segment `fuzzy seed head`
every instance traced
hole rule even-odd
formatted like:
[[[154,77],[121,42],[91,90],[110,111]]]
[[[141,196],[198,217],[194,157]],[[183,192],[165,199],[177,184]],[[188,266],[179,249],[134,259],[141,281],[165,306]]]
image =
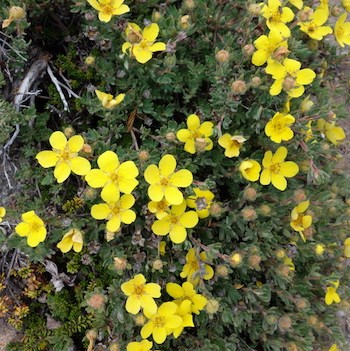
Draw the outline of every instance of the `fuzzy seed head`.
[[[141,162],[144,162],[148,160],[149,158],[149,152],[145,150],[140,150],[142,151],[139,151],[138,157]]]
[[[242,80],[235,80],[231,85],[231,91],[236,95],[242,95],[246,92],[247,88],[246,83]]]
[[[255,88],[259,87],[260,86],[262,82],[260,77],[256,76],[254,76],[251,80],[251,86]]]
[[[302,189],[297,189],[299,190],[295,190],[293,194],[293,198],[296,203],[298,203],[302,202],[306,200],[306,195],[304,190]]]
[[[288,316],[283,316],[279,319],[278,324],[278,326],[281,332],[287,332],[292,326],[292,321],[290,317]]]
[[[216,274],[219,276],[224,278],[228,276],[229,275],[229,271],[227,267],[224,265],[220,265],[216,266]]]
[[[250,206],[246,206],[241,212],[243,218],[247,221],[255,221],[253,220],[257,219],[257,214],[254,208]]]
[[[162,270],[163,266],[164,266],[162,261],[158,259],[154,260],[152,264],[152,268],[155,270]]]
[[[249,57],[253,55],[254,51],[255,50],[253,45],[251,44],[247,44],[243,47],[242,51],[245,56]]]
[[[173,132],[168,132],[165,136],[167,141],[172,142],[174,142],[176,139],[176,134]]]
[[[209,299],[206,304],[205,309],[208,314],[215,314],[218,310],[220,305],[218,301],[214,299]]]
[[[215,56],[216,61],[221,64],[227,62],[229,60],[230,56],[229,52],[225,50],[221,50],[217,52]]]
[[[243,195],[245,199],[249,201],[253,201],[255,200],[257,196],[257,192],[254,188],[250,187],[249,187],[244,190],[244,194]]]
[[[101,294],[97,293],[95,293],[87,300],[87,304],[94,309],[100,309],[104,307],[105,301],[105,296]]]
[[[114,257],[114,266],[116,270],[125,270],[127,266],[127,259],[125,258],[118,257]]]

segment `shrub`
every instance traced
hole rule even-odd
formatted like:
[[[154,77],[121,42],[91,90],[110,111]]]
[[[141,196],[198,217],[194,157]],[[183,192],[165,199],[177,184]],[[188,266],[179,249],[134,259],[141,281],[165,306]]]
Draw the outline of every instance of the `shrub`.
[[[17,9],[7,0],[1,10],[4,32],[0,38],[6,47],[4,79],[32,76],[28,90],[38,89],[33,98],[16,100],[14,112],[6,99],[6,90],[0,108],[14,114],[14,120],[4,118],[2,158],[10,159],[15,153],[21,162],[17,174],[21,187],[14,201],[0,210],[1,218],[11,229],[11,235],[1,234],[7,280],[14,282],[20,276],[15,303],[23,306],[16,327],[24,329],[22,343],[11,343],[8,350],[69,350],[74,344],[78,349],[141,350],[303,350],[339,349],[345,345],[345,338],[336,319],[337,303],[347,310],[349,276],[348,257],[349,194],[346,177],[335,165],[341,153],[340,145],[346,135],[337,122],[346,113],[333,99],[334,93],[346,95],[344,81],[334,90],[334,79],[342,59],[337,47],[350,44],[345,11],[338,5],[331,10],[327,2],[270,0],[266,2],[185,0],[181,1],[65,1],[25,0]],[[0,314],[11,319],[16,312],[8,308],[11,285],[3,289]],[[39,50],[45,51],[40,57],[34,54]],[[17,141],[7,143],[12,134]]]

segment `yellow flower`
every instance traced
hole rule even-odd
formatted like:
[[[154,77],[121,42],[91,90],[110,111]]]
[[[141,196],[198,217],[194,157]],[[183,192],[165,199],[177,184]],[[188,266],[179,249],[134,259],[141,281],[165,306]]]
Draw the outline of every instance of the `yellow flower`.
[[[196,252],[194,248],[191,248],[186,255],[186,263],[183,267],[182,271],[179,275],[183,278],[187,278],[187,280],[195,286],[197,286],[200,280],[200,279],[209,280],[214,276],[214,270],[210,265],[203,263],[207,260],[207,256],[205,252],[201,252],[198,256],[198,259]],[[203,269],[204,266],[204,271]]]
[[[165,198],[171,205],[180,205],[184,200],[182,192],[177,187],[187,187],[193,182],[193,175],[189,170],[183,169],[175,172],[176,164],[176,160],[174,156],[166,153],[159,162],[158,168],[156,165],[152,164],[147,167],[144,173],[145,180],[149,183],[148,194],[151,200],[158,202]]]
[[[277,112],[272,118],[265,126],[265,133],[273,142],[277,143],[281,143],[281,141],[286,141],[290,140],[294,137],[294,133],[290,126],[295,122],[295,118],[292,115],[279,112]]]
[[[243,136],[239,135],[237,135],[231,136],[230,134],[226,133],[220,137],[218,141],[219,145],[225,148],[225,156],[230,158],[234,157],[238,157],[240,153],[240,149],[246,140]]]
[[[300,10],[303,6],[303,1],[301,0],[288,0],[288,2],[292,4],[292,5],[296,7]]]
[[[344,9],[348,12],[350,12],[350,0],[342,0],[342,5]]]
[[[264,168],[261,173],[260,178],[260,183],[263,185],[269,185],[271,182],[273,186],[279,190],[284,191],[287,186],[287,182],[286,177],[289,178],[293,177],[299,172],[299,168],[297,164],[291,161],[284,161],[286,157],[288,152],[287,148],[283,147],[279,147],[274,155],[269,151],[265,152],[262,164]]]
[[[310,95],[307,95],[309,96],[305,97],[301,103],[300,107],[301,111],[303,114],[307,112],[311,109],[314,104],[314,102],[310,99]]]
[[[283,263],[289,267],[290,271],[295,271],[295,265],[292,260],[292,259],[287,256],[286,255],[283,261]]]
[[[130,11],[130,9],[127,5],[123,4],[124,0],[87,0],[90,5],[99,12],[98,16],[100,21],[105,22],[109,22],[111,19],[113,15],[121,15]]]
[[[182,302],[188,300],[191,302],[190,307],[190,313],[194,313],[199,315],[200,311],[204,309],[207,303],[207,298],[202,295],[197,293],[194,288],[193,284],[187,281],[182,284],[182,287],[178,284],[174,283],[167,283],[166,290],[169,295],[174,298],[175,303],[180,306]]]
[[[186,199],[187,206],[191,208],[194,208],[199,218],[206,218],[208,217],[210,213],[209,212],[212,202],[214,195],[210,190],[202,190],[199,188],[196,188],[192,189],[195,194],[190,196]]]
[[[287,53],[288,45],[287,41],[282,36],[279,31],[275,30],[271,30],[268,35],[262,35],[254,41],[254,45],[258,51],[255,51],[252,57],[252,63],[256,66],[261,66],[267,62],[271,58],[275,58],[274,53],[278,54],[279,48],[286,48],[281,52]]]
[[[97,96],[98,99],[102,102],[102,106],[107,109],[112,109],[117,105],[119,104],[124,100],[125,94],[121,94],[117,95],[113,100],[113,95],[105,93],[101,91],[96,89],[95,92]]]
[[[70,251],[73,247],[74,252],[81,252],[81,251],[83,247],[83,235],[80,230],[76,229],[70,229],[63,237],[61,241],[57,244],[57,246],[61,251],[62,253],[66,253]]]
[[[260,164],[257,161],[250,159],[244,161],[240,163],[239,169],[243,177],[248,180],[253,182],[258,180],[260,175],[261,168]]]
[[[18,6],[11,6],[11,7],[9,10],[9,18],[5,19],[2,24],[2,28],[5,28],[9,26],[14,20],[18,20],[22,19],[26,17],[26,13],[24,9]]]
[[[209,138],[213,133],[213,123],[206,121],[201,124],[198,116],[194,114],[190,114],[187,119],[187,125],[188,129],[180,129],[176,135],[179,141],[185,143],[184,150],[194,155],[197,151],[201,152],[213,149],[213,141]]]
[[[136,215],[134,211],[129,209],[135,204],[135,199],[133,195],[129,194],[125,194],[120,197],[119,192],[115,192],[113,193],[102,193],[101,196],[106,203],[102,203],[98,204],[92,206],[91,210],[91,214],[93,218],[100,220],[107,219],[106,229],[111,232],[116,232],[120,229],[121,223],[129,224],[135,221]]]
[[[170,211],[167,215],[162,218],[155,221],[152,226],[152,231],[157,235],[166,236],[164,235],[169,234],[171,241],[177,244],[181,243],[186,240],[187,234],[186,228],[192,228],[196,226],[198,222],[198,216],[196,212],[192,211],[185,212],[186,208],[186,202],[184,201],[179,205],[172,205]]]
[[[154,341],[158,344],[162,344],[165,340],[167,336],[171,334],[173,330],[181,326],[183,322],[182,318],[176,314],[178,307],[174,302],[164,302],[154,313],[144,310],[145,316],[150,320],[141,328],[141,338],[148,338],[152,334]]]
[[[268,4],[264,4],[261,10],[261,14],[266,20],[267,27],[271,30],[276,30],[280,32],[283,37],[288,38],[291,34],[290,30],[285,23],[291,22],[294,18],[294,14],[292,10],[287,7],[282,7],[281,0],[268,0]]]
[[[135,179],[139,173],[138,169],[133,161],[127,161],[120,164],[118,156],[112,151],[106,151],[98,157],[97,163],[100,169],[93,169],[87,173],[85,179],[91,188],[103,188],[101,194],[106,198],[110,194],[115,194],[121,192],[129,194],[135,189],[139,182]]]
[[[347,16],[346,12],[339,17],[339,18],[335,24],[334,29],[334,34],[337,41],[341,47],[344,47],[344,44],[349,45],[350,45],[350,22],[345,22]]]
[[[61,131],[56,131],[50,135],[49,141],[53,149],[39,152],[36,156],[36,158],[41,166],[45,168],[55,167],[54,172],[54,176],[57,180],[58,184],[64,182],[69,176],[71,172],[72,172],[78,175],[85,175],[90,171],[91,167],[90,162],[85,158],[78,156],[78,152],[84,147],[84,140],[82,136],[78,135],[72,136],[68,141],[65,135]]]
[[[315,252],[317,255],[321,255],[323,254],[325,249],[325,245],[323,244],[317,244],[315,248]]]
[[[22,222],[18,224],[15,228],[17,234],[22,237],[27,237],[27,242],[30,247],[36,247],[39,243],[44,241],[47,233],[44,222],[42,220],[39,216],[37,216],[34,210],[22,214],[21,219],[22,217]]]
[[[155,42],[156,39],[159,33],[159,27],[157,23],[152,23],[144,28],[142,32],[141,28],[137,24],[133,23],[128,23],[125,33],[128,41],[122,45],[122,52],[125,53],[129,51],[130,55],[134,56],[138,62],[143,64],[147,62],[152,58],[153,52],[162,51],[166,50],[166,44],[162,42]]]
[[[148,204],[148,208],[151,213],[154,213],[157,219],[161,219],[168,215],[170,212],[170,205],[168,201],[164,198],[159,202],[151,201]]]
[[[347,238],[344,242],[344,255],[345,257],[350,258],[350,238]]]
[[[128,343],[126,351],[152,351],[151,349],[153,345],[154,344],[150,341],[146,340],[142,340],[141,342],[132,342]]]
[[[159,244],[159,253],[161,256],[165,255],[166,251],[166,242],[164,241],[160,241]]]
[[[332,345],[329,350],[330,351],[340,351],[336,344],[332,344]]]
[[[312,120],[310,120],[306,125],[307,129],[306,130],[302,130],[302,134],[303,133],[305,134],[304,141],[306,142],[313,138],[312,124]]]
[[[327,11],[320,9],[316,9],[310,17],[310,21],[304,22],[300,22],[296,23],[300,26],[300,30],[305,33],[311,38],[315,40],[322,40],[324,36],[325,36],[332,33],[333,31],[331,27],[327,26],[323,26],[323,25],[328,19],[328,15]]]
[[[339,280],[332,282],[332,286],[328,286],[327,289],[325,297],[325,303],[328,305],[332,304],[333,302],[338,303],[342,300],[336,291],[339,286]]]
[[[6,209],[4,207],[0,207],[0,223],[2,222],[3,218],[4,216],[5,218],[6,213]]]
[[[290,224],[293,229],[299,233],[304,242],[306,241],[303,231],[304,230],[310,227],[312,223],[312,216],[310,215],[304,215],[304,213],[307,209],[309,206],[310,202],[308,201],[304,201],[300,203],[295,207],[294,207],[291,213],[291,220]]]
[[[340,140],[341,142],[346,136],[344,131],[341,127],[337,126],[336,126],[334,121],[330,122],[327,122],[327,121],[323,119],[319,119],[317,122],[317,128],[321,133],[322,136],[325,137],[331,142],[335,145],[338,145]]]
[[[136,315],[142,307],[145,314],[147,312],[153,314],[157,312],[157,306],[153,298],[159,298],[161,295],[161,288],[158,284],[154,283],[147,283],[146,285],[146,280],[143,274],[138,274],[133,278],[126,282],[121,285],[121,289],[126,296],[128,296],[125,307],[128,312],[135,315]]]
[[[176,314],[182,318],[182,323],[178,328],[174,328],[173,332],[173,336],[176,338],[181,334],[185,326],[186,327],[194,327],[193,318],[192,314],[191,313],[191,308],[192,302],[189,300],[183,300],[179,305],[178,303],[178,308]]]
[[[303,85],[311,84],[316,76],[315,72],[310,69],[301,69],[301,63],[295,60],[286,58],[282,63],[275,61],[270,61],[266,68],[266,73],[270,74],[275,81],[270,88],[270,94],[273,96],[277,95],[281,93],[282,89],[286,91],[289,96],[293,98],[299,97],[303,94],[305,89]]]

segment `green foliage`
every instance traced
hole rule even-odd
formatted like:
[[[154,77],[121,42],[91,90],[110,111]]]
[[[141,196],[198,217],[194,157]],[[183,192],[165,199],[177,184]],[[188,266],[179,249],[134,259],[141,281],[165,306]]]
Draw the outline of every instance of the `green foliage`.
[[[85,1],[65,1],[25,0],[27,18],[8,27],[9,44],[28,59],[31,46],[40,43],[53,54],[50,64],[62,87],[69,85],[79,98],[69,97],[69,90],[61,88],[71,110],[64,110],[61,94],[47,75],[40,83],[47,100],[38,98],[33,105],[18,112],[4,98],[0,98],[0,145],[6,143],[17,123],[21,127],[15,150],[21,162],[17,175],[22,184],[11,211],[17,225],[22,213],[33,210],[44,220],[49,235],[35,248],[27,246],[27,239],[14,233],[7,238],[0,230],[0,244],[23,253],[27,260],[46,267],[50,288],[40,288],[29,304],[29,314],[24,320],[24,342],[8,345],[8,351],[68,350],[74,345],[79,349],[86,349],[89,343],[88,330],[97,331],[100,347],[106,348],[116,342],[122,350],[131,341],[140,340],[142,315],[133,316],[125,310],[126,297],[121,289],[122,284],[141,272],[151,282],[160,284],[162,296],[156,300],[158,305],[171,300],[165,289],[168,282],[184,283],[181,274],[189,248],[206,253],[205,262],[201,262],[201,275],[206,264],[214,268],[214,276],[208,280],[201,278],[196,291],[209,301],[204,311],[193,317],[195,327],[186,328],[177,339],[169,335],[163,345],[154,345],[154,349],[183,351],[188,350],[306,350],[327,349],[334,343],[345,346],[345,338],[336,320],[337,306],[324,304],[326,291],[336,280],[340,281],[338,292],[342,299],[341,308],[348,310],[349,263],[344,254],[344,243],[348,235],[350,193],[346,177],[335,167],[341,148],[330,143],[316,127],[317,119],[329,120],[333,110],[342,119],[346,113],[333,102],[329,87],[338,67],[338,56],[331,44],[309,42],[296,26],[289,42],[290,58],[302,61],[302,67],[316,70],[317,77],[302,96],[291,100],[290,113],[295,117],[294,138],[279,145],[272,142],[265,134],[265,125],[277,111],[282,111],[287,100],[287,93],[271,97],[269,90],[273,80],[262,67],[254,66],[244,48],[267,30],[262,19],[251,14],[247,1],[144,1],[126,1],[132,10],[121,17],[115,15],[109,23],[99,21],[95,10]],[[51,168],[42,168],[35,159],[37,152],[52,149],[48,141],[53,131],[64,131],[67,137],[77,134],[84,136],[85,145],[81,154],[97,169],[97,157],[107,150],[115,151],[120,162],[134,161],[139,171],[138,185],[134,192],[136,220],[115,233],[106,231],[106,221],[91,218],[91,207],[101,203],[100,190],[89,187],[83,176],[72,174],[64,183],[58,184]],[[148,187],[143,174],[150,164],[157,164],[164,154],[175,155],[178,169],[187,169],[194,174],[194,183],[183,191],[185,198],[193,194],[193,188],[199,187],[215,194],[209,215],[187,232],[187,239],[179,244],[153,233],[151,227],[156,218],[148,209]],[[297,176],[289,179],[286,191],[244,179],[238,169],[242,161],[252,158],[261,164],[266,150],[276,151],[282,145],[288,148],[287,160],[296,162],[300,169]],[[125,29],[128,21],[143,26],[155,18],[160,28],[158,40],[167,44],[166,52],[154,52],[151,60],[143,65],[120,50],[126,39]],[[214,145],[212,150],[190,154],[176,137],[178,131],[186,127],[187,117],[196,113],[202,121],[211,121],[215,127],[211,139]],[[312,217],[312,226],[304,231],[306,241],[290,226],[292,209],[306,199],[310,200],[308,212]],[[246,137],[238,157],[227,158],[217,140],[225,133]],[[83,249],[62,253],[57,245],[71,228],[80,229],[84,239]],[[113,109],[105,109],[95,95],[97,89],[115,96],[125,92],[125,100]],[[27,63],[14,52],[7,60],[9,71],[22,79]],[[301,103],[309,93],[315,105],[308,111],[301,111]],[[305,142],[306,124],[313,120],[313,137]],[[216,56],[219,50],[226,50],[230,56],[226,62],[220,62]],[[245,91],[239,94],[231,86],[236,80],[244,83]],[[0,75],[0,86],[4,94],[8,76]],[[0,12],[6,19],[8,6],[14,5],[6,1]],[[181,24],[181,17],[190,15],[188,27]],[[56,272],[49,271],[47,259],[58,267]],[[166,242],[165,253],[160,250],[160,241]],[[324,248],[324,253],[317,252],[318,244]],[[340,94],[347,94],[341,84]]]

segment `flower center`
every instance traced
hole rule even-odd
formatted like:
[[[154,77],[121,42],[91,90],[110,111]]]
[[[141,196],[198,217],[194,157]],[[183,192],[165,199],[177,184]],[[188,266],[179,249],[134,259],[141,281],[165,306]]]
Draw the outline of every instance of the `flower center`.
[[[36,222],[32,222],[34,223],[31,223],[31,232],[35,232],[39,231],[39,230],[41,226],[41,224]]]
[[[344,34],[344,29],[342,27],[338,27],[336,30],[336,37],[342,38]]]
[[[61,159],[61,160],[66,161],[68,161],[71,157],[72,154],[71,154],[69,149],[67,147],[63,150],[59,151],[59,155]]]
[[[145,292],[145,290],[144,285],[137,285],[135,286],[134,287],[134,294],[136,294],[139,299]]]
[[[143,49],[147,49],[149,47],[149,43],[145,40],[142,40],[139,45],[141,45],[139,46]]]
[[[154,327],[159,328],[163,328],[165,325],[166,320],[164,316],[156,316],[153,321]]]
[[[174,215],[171,215],[170,218],[170,223],[174,225],[176,225],[178,222],[178,217]]]
[[[166,177],[162,177],[160,181],[160,185],[163,187],[165,187],[169,186],[169,179]]]
[[[280,169],[280,165],[278,164],[272,164],[270,167],[270,169],[271,173],[278,174]]]
[[[198,197],[195,202],[196,204],[197,209],[200,210],[206,209],[208,205],[207,201],[205,197]]]
[[[118,174],[115,170],[114,172],[110,173],[110,178],[113,183],[117,183],[118,181]]]
[[[280,7],[273,13],[272,13],[268,20],[271,22],[275,22],[276,23],[281,22],[281,13],[282,15],[280,8]]]
[[[112,15],[114,10],[114,9],[110,4],[107,4],[103,5],[103,7],[102,12],[108,15]]]
[[[199,263],[196,261],[192,261],[188,264],[190,264],[191,270],[198,271],[199,269]]]
[[[115,204],[115,203],[110,207],[111,211],[111,214],[115,216],[118,216],[119,215],[121,211],[120,204]]]
[[[298,215],[297,219],[296,219],[293,221],[295,225],[299,227],[303,227],[303,217],[302,215]]]

